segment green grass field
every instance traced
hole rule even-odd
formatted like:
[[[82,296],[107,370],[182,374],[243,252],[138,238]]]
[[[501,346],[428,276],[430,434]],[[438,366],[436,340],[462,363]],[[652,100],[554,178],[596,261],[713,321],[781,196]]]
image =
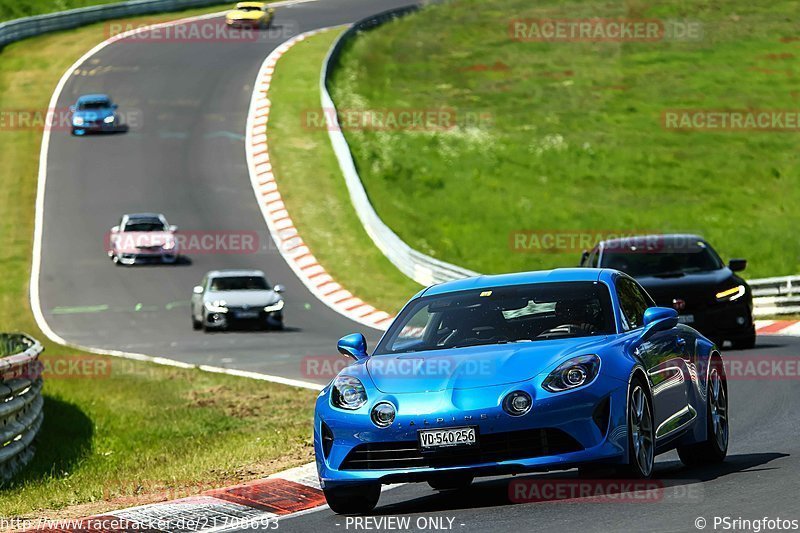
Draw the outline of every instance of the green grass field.
[[[116,2],[120,0],[0,0],[0,21],[66,10]]]
[[[779,0],[765,4],[740,0],[724,2],[571,2],[556,0],[453,0],[362,35],[346,53],[335,76],[333,96],[340,110],[453,110],[460,124],[454,128],[423,131],[350,128],[345,132],[369,195],[384,220],[412,247],[439,258],[481,272],[492,273],[576,265],[581,249],[513,248],[515,232],[532,231],[538,235],[593,236],[600,234],[655,232],[700,232],[716,247],[724,259],[743,256],[750,261],[746,276],[755,277],[795,274],[800,270],[800,241],[794,233],[800,222],[800,153],[797,149],[800,131],[678,131],[663,127],[662,113],[675,108],[722,110],[797,110],[800,45],[795,1]],[[511,22],[517,19],[580,19],[597,17],[688,21],[701,30],[701,38],[647,42],[534,42],[511,39]]]
[[[312,459],[310,422],[316,393],[258,381],[102,357],[110,366],[111,372],[45,380],[45,422],[38,437],[36,457],[26,470],[11,484],[0,489],[0,516],[84,516],[113,508],[193,494],[215,487],[256,478]],[[0,273],[0,331],[26,331],[45,343],[45,363],[65,357],[96,357],[46,342],[31,316],[28,297],[34,210],[41,131],[0,130]],[[0,53],[0,109],[46,110],[52,91],[64,70],[93,45],[106,37],[103,23],[70,32],[47,35],[13,44]],[[192,11],[165,16],[147,17],[147,21],[167,20],[204,12]]]
[[[338,31],[330,31],[307,39],[296,45],[281,58],[272,81],[269,97],[274,102],[270,116],[270,154],[278,184],[285,203],[299,232],[317,258],[336,281],[365,301],[386,312],[395,313],[420,287],[397,270],[375,246],[364,230],[353,208],[326,129],[314,127],[308,115],[320,111],[319,75],[323,60]]]

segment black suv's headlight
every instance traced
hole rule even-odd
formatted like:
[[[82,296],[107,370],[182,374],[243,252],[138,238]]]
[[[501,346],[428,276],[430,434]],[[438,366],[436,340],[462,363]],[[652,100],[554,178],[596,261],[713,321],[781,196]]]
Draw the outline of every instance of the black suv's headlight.
[[[551,392],[560,392],[577,388],[584,386],[592,382],[599,372],[600,366],[600,358],[596,355],[586,355],[573,358],[560,365],[552,372],[548,376],[543,383],[543,388]]]
[[[358,409],[366,403],[367,399],[366,391],[361,381],[355,377],[347,376],[338,376],[333,382],[331,389],[331,399],[333,406],[343,409],[352,410]]]
[[[743,296],[746,292],[745,285],[741,284],[726,290],[721,291],[716,293],[716,299],[719,301],[733,301],[738,299]]]

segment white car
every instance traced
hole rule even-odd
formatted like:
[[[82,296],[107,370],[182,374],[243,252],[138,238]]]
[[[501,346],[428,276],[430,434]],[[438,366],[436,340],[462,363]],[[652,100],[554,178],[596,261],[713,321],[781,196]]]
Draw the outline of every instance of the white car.
[[[163,214],[150,213],[124,214],[117,225],[111,228],[110,233],[108,255],[115,264],[130,265],[147,262],[175,263],[179,257],[179,249],[176,235],[177,227],[169,224]]]
[[[284,301],[281,294],[284,290],[281,285],[271,286],[264,273],[259,270],[219,270],[206,273],[200,284],[194,287],[191,305],[193,329],[224,330],[234,326],[250,326],[283,329],[283,313]]]

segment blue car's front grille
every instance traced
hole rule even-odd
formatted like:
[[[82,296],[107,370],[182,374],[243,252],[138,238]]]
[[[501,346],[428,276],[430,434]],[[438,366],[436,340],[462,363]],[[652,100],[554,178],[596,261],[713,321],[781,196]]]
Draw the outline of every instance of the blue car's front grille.
[[[530,458],[580,451],[584,448],[572,437],[559,429],[537,429],[480,435],[478,445],[466,448],[445,448],[440,451],[423,453],[416,441],[369,443],[357,445],[347,456],[339,469],[343,470],[378,470],[423,467],[447,467]]]

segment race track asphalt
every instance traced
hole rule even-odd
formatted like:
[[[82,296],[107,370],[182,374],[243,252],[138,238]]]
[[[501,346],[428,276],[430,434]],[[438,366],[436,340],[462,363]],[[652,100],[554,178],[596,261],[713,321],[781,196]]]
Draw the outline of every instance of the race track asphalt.
[[[288,267],[272,241],[256,201],[246,167],[244,144],[246,116],[256,74],[265,57],[278,45],[299,32],[351,22],[386,9],[409,4],[409,0],[323,0],[277,8],[272,30],[261,32],[258,39],[171,39],[166,31],[120,40],[88,59],[66,83],[57,107],[65,110],[82,93],[109,93],[131,126],[127,133],[74,137],[62,129],[53,132],[48,152],[40,283],[40,304],[49,326],[64,339],[78,345],[165,357],[191,363],[233,368],[322,383],[330,377],[309,372],[305,356],[337,358],[335,342],[348,332],[363,331],[373,343],[380,335],[335,313],[314,297]],[[192,330],[188,304],[192,290],[206,271],[224,268],[261,268],[272,282],[286,286],[285,332],[237,332],[206,334]],[[258,235],[258,253],[195,253],[186,264],[174,266],[149,265],[116,268],[105,255],[107,232],[125,212],[160,211],[183,232],[229,232],[233,235]],[[223,18],[188,23],[192,25],[224,25]],[[187,29],[184,35],[202,35],[199,29]]]
[[[282,533],[317,531],[398,531],[398,520],[407,519],[409,531],[437,531],[510,533],[529,532],[698,532],[695,522],[699,517],[706,520],[705,531],[725,531],[720,522],[714,530],[714,517],[721,518],[759,520],[765,517],[800,520],[800,416],[800,378],[797,374],[800,339],[786,336],[759,337],[756,349],[724,352],[727,357],[744,361],[766,358],[795,376],[779,375],[780,370],[769,370],[763,379],[755,380],[748,370],[729,375],[731,430],[729,456],[723,464],[698,468],[683,467],[674,451],[658,457],[654,477],[658,483],[652,497],[633,499],[630,493],[612,491],[610,485],[586,485],[594,490],[599,487],[609,498],[606,502],[578,501],[555,501],[512,503],[509,497],[509,482],[514,479],[538,480],[538,492],[543,495],[559,486],[555,480],[578,480],[576,470],[512,477],[479,478],[467,490],[438,493],[424,483],[402,485],[384,492],[369,522],[355,522],[354,518],[336,515],[327,508],[280,521]],[[753,526],[726,531],[755,531]],[[379,522],[390,517],[395,522]]]

